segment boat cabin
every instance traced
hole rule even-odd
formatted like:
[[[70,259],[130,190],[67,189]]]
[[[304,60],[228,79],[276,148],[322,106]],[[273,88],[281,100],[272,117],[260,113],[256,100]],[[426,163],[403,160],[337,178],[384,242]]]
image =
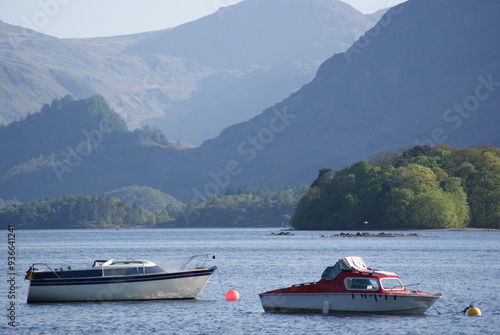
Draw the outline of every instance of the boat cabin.
[[[397,275],[392,272],[375,270],[367,267],[364,261],[359,257],[344,257],[338,261],[335,265],[327,267],[324,271],[321,279],[317,282],[299,284],[286,288],[277,290],[274,292],[287,293],[317,293],[321,292],[338,293],[367,293],[390,294],[407,294],[408,290]]]
[[[125,260],[124,261],[111,259],[109,260],[95,260],[91,268],[79,269],[75,269],[71,267],[54,269],[43,263],[36,263],[31,266],[28,272],[27,278],[31,279],[82,278],[98,277],[121,276],[127,276],[164,273],[163,269],[154,263],[149,261]],[[40,270],[36,267],[41,267],[41,270]]]
[[[387,272],[373,270],[369,271],[349,271],[343,270],[340,274],[333,279],[329,280],[323,278],[316,284],[330,286],[335,289],[336,292],[358,292],[389,293],[393,294],[400,293],[407,293],[407,290],[404,285],[396,274]]]

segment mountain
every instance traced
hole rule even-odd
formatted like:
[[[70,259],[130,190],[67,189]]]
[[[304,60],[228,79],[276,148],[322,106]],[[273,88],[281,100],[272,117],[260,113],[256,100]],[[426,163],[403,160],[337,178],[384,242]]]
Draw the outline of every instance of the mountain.
[[[38,110],[44,103],[69,94],[80,100],[96,94],[104,96],[113,109],[122,115],[130,128],[149,125],[162,129],[168,138],[187,141],[199,146],[204,140],[218,136],[221,130],[235,123],[250,119],[272,104],[283,99],[312,79],[320,63],[335,53],[345,51],[355,40],[376,23],[374,16],[362,14],[339,0],[246,0],[198,20],[171,29],[117,37],[82,39],[59,39],[19,27],[0,22],[0,123],[5,125]]]
[[[125,123],[118,115],[110,111],[104,99],[96,97],[78,101],[69,96],[59,99],[55,99],[51,105],[45,104],[40,112],[28,115],[24,120],[14,122],[5,127],[0,127],[0,155],[2,159],[0,163],[0,174],[12,174],[19,166],[39,157],[48,157],[53,154],[65,151],[67,146],[73,146],[82,141],[95,137],[94,143],[105,133],[109,133],[114,131],[121,132],[127,131]],[[107,120],[112,126],[109,130],[101,131],[103,120]],[[96,136],[97,129],[101,136]]]
[[[42,105],[52,100],[69,94],[78,99],[84,99],[92,95],[102,94],[125,119],[129,126],[135,127],[142,119],[163,115],[164,107],[186,98],[195,88],[196,82],[214,72],[189,60],[168,56],[155,55],[143,58],[122,55],[118,49],[121,44],[115,41],[104,41],[98,40],[83,44],[75,40],[60,39],[35,32],[31,30],[6,24],[0,21],[0,96],[0,121],[4,125],[16,120],[30,112],[37,112]],[[161,80],[151,80],[157,68],[169,76]],[[121,43],[130,43],[139,36],[128,36],[121,39]]]
[[[173,143],[167,140],[161,131],[149,127],[128,131],[124,119],[111,109],[103,97],[95,96],[80,101],[67,96],[45,105],[40,112],[32,114],[21,120],[0,128],[0,199],[16,199],[23,202],[49,197],[54,198],[67,194],[88,195],[112,191],[131,199],[130,189],[122,189],[132,185],[151,186],[157,180],[162,179],[162,169],[168,166],[177,152],[182,152],[182,143]]]
[[[213,14],[193,22],[182,25],[170,30],[162,31],[131,44],[124,52],[140,56],[163,54],[192,60],[209,68],[219,70],[216,74],[200,81],[200,89],[188,99],[167,109],[164,116],[147,120],[142,123],[159,128],[171,138],[181,138],[196,144],[219,135],[221,130],[236,123],[248,120],[276,102],[285,98],[313,78],[321,62],[335,54],[346,50],[355,40],[376,23],[375,16],[362,14],[350,6],[338,0],[248,0],[223,8]]]
[[[82,194],[101,193],[132,185],[147,186],[163,191],[184,202],[219,192],[231,185],[259,186],[263,181],[276,187],[303,183],[310,184],[322,168],[339,169],[383,151],[399,149],[404,146],[444,144],[460,147],[485,144],[499,147],[500,65],[500,49],[497,44],[500,28],[500,2],[493,0],[413,0],[397,6],[386,12],[379,22],[344,53],[337,54],[323,62],[313,80],[291,95],[250,120],[230,126],[215,138],[194,149],[178,151],[154,128],[131,131],[120,130],[104,137],[89,153],[79,142],[90,141],[83,131],[99,130],[98,126],[73,125],[77,135],[76,143],[63,136],[50,152],[64,150],[53,154],[33,152],[1,172],[0,179],[0,198],[24,201],[73,193]],[[27,126],[42,118],[37,113],[20,122],[0,129],[1,146],[10,146],[6,132],[18,133],[10,127],[23,127],[18,134],[30,134],[46,127]],[[101,121],[112,115],[98,97],[96,102],[74,101],[61,108],[68,113],[76,105],[88,105],[88,118],[97,110],[102,110]],[[64,124],[55,123],[50,132],[55,138],[65,130]],[[24,148],[43,140],[47,133],[32,136]],[[76,148],[86,155],[79,160],[70,152]],[[57,102],[53,108],[47,108],[45,112],[59,108]],[[21,155],[14,150],[9,155]]]
[[[300,182],[311,183],[319,169],[327,167],[338,169],[385,150],[397,150],[403,146],[445,144],[462,147],[478,144],[500,145],[499,125],[500,87],[500,49],[497,44],[500,28],[500,3],[493,0],[474,2],[466,0],[421,0],[408,2],[390,9],[378,23],[354,44],[347,52],[335,55],[322,64],[314,80],[283,101],[266,110],[251,120],[229,127],[220,136],[189,152],[174,168],[167,170],[163,188],[175,189],[177,196],[184,199],[201,197],[220,190],[230,183],[254,186],[267,179],[274,185],[293,185]]]
[[[210,68],[229,70],[245,68],[257,65],[265,67],[291,61],[302,62],[323,61],[334,54],[347,49],[352,43],[353,36],[361,35],[374,24],[369,15],[363,15],[342,1],[334,0],[252,0],[241,2],[229,7],[220,8],[218,12],[187,24],[181,25],[170,30],[161,31],[147,38],[141,39],[127,48],[126,52],[142,56],[153,54],[164,54],[193,60]]]

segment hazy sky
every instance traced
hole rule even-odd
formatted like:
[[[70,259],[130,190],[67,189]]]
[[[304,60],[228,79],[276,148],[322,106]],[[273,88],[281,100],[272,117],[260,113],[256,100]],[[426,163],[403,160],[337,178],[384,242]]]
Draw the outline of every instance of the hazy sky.
[[[0,20],[8,23],[33,29],[46,34],[63,38],[70,37],[88,37],[121,35],[162,29],[175,26],[196,19],[214,12],[219,8],[228,6],[243,0],[23,0],[19,1],[9,0],[0,0]],[[371,13],[380,9],[390,7],[406,0],[342,0],[364,13]]]

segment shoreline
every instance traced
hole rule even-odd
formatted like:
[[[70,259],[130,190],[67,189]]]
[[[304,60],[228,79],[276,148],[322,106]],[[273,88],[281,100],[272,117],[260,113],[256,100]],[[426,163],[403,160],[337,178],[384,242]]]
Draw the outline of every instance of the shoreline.
[[[417,231],[500,231],[500,229],[494,228],[439,228],[441,229],[436,228],[434,229],[414,229]]]
[[[321,235],[322,238],[336,238],[338,237],[343,238],[347,237],[348,238],[369,237],[380,237],[384,238],[391,237],[433,237],[431,236],[426,235],[422,235],[415,233],[406,234],[398,233],[386,233],[382,232],[378,233],[357,232],[356,234],[350,233],[345,233],[343,232],[339,234],[329,235]]]
[[[500,228],[416,228],[414,229],[375,229],[371,230],[365,229],[362,231],[369,232],[381,232],[384,230],[394,232],[402,232],[425,231],[500,231]],[[326,229],[308,230],[288,228],[286,229],[281,229],[284,231],[343,231],[340,229],[332,229],[334,230]],[[344,229],[344,231],[352,232],[355,231],[359,231],[361,230],[351,229],[353,230]]]

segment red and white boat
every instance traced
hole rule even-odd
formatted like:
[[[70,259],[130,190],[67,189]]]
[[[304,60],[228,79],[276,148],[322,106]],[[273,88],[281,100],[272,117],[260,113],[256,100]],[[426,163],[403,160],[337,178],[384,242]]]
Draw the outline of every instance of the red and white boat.
[[[259,294],[263,308],[267,312],[288,312],[321,313],[325,314],[339,312],[349,313],[356,312],[366,313],[399,314],[411,315],[424,313],[440,298],[440,294],[432,294],[414,290],[409,291],[396,274],[391,272],[381,271],[368,268],[361,257],[344,257],[333,266],[327,267],[324,271],[321,279],[317,282],[299,284],[289,287],[261,293]]]

